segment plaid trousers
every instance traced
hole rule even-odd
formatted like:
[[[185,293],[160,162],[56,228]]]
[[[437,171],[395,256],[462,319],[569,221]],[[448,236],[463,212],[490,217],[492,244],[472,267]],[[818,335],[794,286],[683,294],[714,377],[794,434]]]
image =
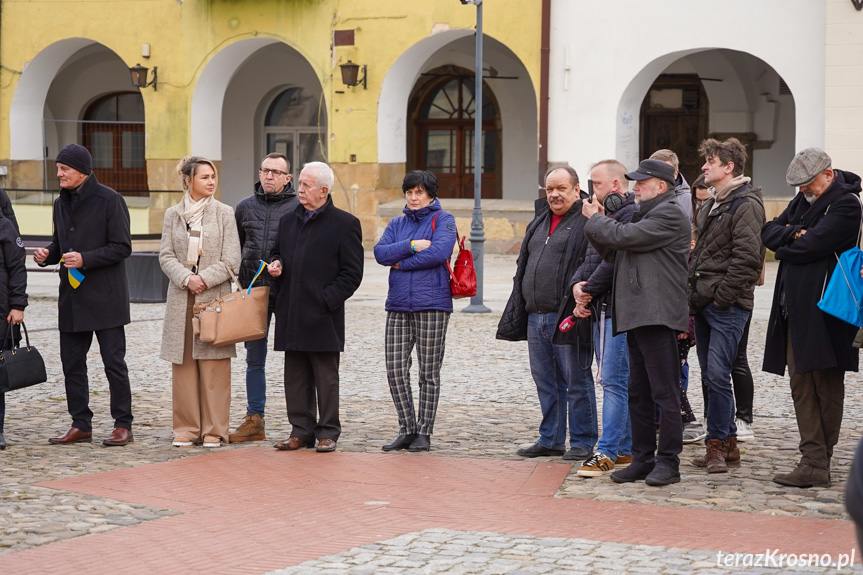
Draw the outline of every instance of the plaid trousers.
[[[445,339],[450,313],[436,310],[413,312],[388,312],[385,333],[385,354],[388,384],[398,415],[400,435],[415,434],[432,435],[440,391],[440,372],[445,350]],[[411,355],[416,344],[419,367],[419,411],[415,414],[410,381]]]

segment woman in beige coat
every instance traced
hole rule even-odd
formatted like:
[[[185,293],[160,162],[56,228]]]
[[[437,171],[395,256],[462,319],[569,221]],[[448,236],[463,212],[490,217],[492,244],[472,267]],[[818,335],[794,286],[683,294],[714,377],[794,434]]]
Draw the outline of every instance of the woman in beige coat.
[[[165,212],[160,254],[161,268],[170,281],[168,291],[160,357],[172,363],[172,385],[174,446],[183,447],[202,442],[204,447],[219,447],[222,441],[228,443],[230,399],[230,360],[237,355],[234,345],[215,347],[201,341],[193,333],[191,320],[195,302],[208,302],[231,291],[230,276],[226,264],[236,271],[241,261],[241,251],[233,209],[212,197],[216,187],[217,173],[213,163],[202,157],[190,156],[182,159],[177,168],[185,191],[182,201]]]

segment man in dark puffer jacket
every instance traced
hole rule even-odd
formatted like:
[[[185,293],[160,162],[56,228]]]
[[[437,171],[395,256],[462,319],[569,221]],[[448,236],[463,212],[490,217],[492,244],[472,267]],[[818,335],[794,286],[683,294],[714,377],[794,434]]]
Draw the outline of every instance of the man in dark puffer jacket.
[[[242,251],[242,261],[238,278],[243,287],[247,289],[254,279],[254,286],[271,286],[268,314],[268,328],[274,309],[276,299],[275,280],[266,272],[254,278],[262,260],[269,263],[271,252],[278,239],[278,222],[284,214],[295,209],[299,202],[291,184],[290,163],[284,154],[270,153],[263,161],[259,172],[260,180],[256,182],[254,194],[242,200],[237,206],[235,213]],[[265,365],[269,340],[265,337],[258,340],[245,342],[247,355],[246,384],[248,404],[244,421],[230,437],[230,442],[265,440],[264,416],[266,387]]]
[[[694,465],[707,468],[708,473],[728,472],[727,461],[739,461],[731,372],[745,325],[753,309],[755,284],[759,278],[766,251],[760,240],[760,231],[766,219],[760,188],[753,188],[748,177],[742,176],[747,156],[744,146],[734,137],[722,142],[712,139],[704,140],[699,150],[706,161],[702,168],[710,196],[699,213],[698,236],[692,255],[687,286],[690,314],[695,316],[696,349],[702,373],[708,389],[706,455],[693,460]]]

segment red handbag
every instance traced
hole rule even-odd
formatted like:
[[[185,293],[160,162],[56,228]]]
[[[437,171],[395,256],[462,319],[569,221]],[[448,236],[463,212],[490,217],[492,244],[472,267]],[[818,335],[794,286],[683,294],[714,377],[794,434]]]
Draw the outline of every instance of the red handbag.
[[[464,242],[467,236],[462,236],[460,240],[456,227],[456,235],[459,248],[459,252],[456,259],[455,265],[451,268],[449,259],[445,262],[451,278],[450,287],[452,297],[456,299],[475,296],[477,292],[477,281],[472,252],[464,249]],[[432,221],[432,231],[434,234],[435,228],[435,221],[438,214],[435,214]]]

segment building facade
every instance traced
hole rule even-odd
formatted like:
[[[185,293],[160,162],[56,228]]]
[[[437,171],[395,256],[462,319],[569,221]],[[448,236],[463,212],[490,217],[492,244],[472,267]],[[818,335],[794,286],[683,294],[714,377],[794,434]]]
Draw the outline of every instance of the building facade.
[[[251,193],[261,156],[276,150],[290,156],[295,176],[304,161],[325,160],[335,168],[334,201],[361,217],[366,244],[371,246],[388,218],[400,212],[400,183],[407,169],[430,169],[439,175],[442,201],[457,214],[462,234],[469,228],[473,173],[475,7],[452,0],[251,0],[0,1],[0,186],[15,190],[57,189],[53,159],[63,145],[76,141],[91,149],[99,178],[127,194],[148,211],[149,233],[159,233],[164,209],[178,199],[177,160],[190,153],[207,156],[220,166],[220,199],[232,205]],[[863,172],[863,106],[857,93],[863,81],[863,15],[850,0],[727,0],[720,4],[688,0],[579,2],[568,0],[485,0],[484,5],[482,190],[489,249],[500,252],[516,245],[530,216],[546,162],[568,162],[584,175],[592,162],[615,156],[631,168],[657,148],[675,148],[690,182],[699,172],[696,145],[707,135],[739,137],[750,149],[748,172],[777,208],[795,192],[784,184],[784,170],[797,148],[825,146],[839,167]],[[129,70],[137,65],[148,68],[149,87],[133,87]],[[347,64],[359,65],[357,86],[345,85],[340,68]]]

